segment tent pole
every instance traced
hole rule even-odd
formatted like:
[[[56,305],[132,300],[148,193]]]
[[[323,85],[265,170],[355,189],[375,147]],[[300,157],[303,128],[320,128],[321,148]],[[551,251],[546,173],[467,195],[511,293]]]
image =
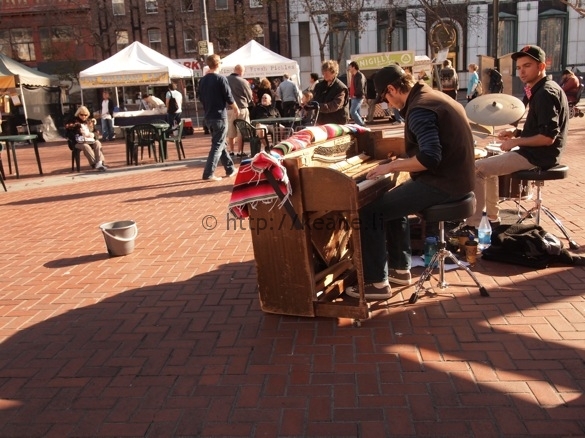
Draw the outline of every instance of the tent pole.
[[[197,95],[195,87],[194,74],[192,70],[191,80],[192,78],[192,83],[194,94],[195,116],[196,114],[196,125],[198,129],[200,127],[199,122],[198,112],[197,103]]]
[[[21,97],[24,113],[26,126],[28,135],[30,135],[30,130],[29,126],[28,117],[26,106],[25,98],[24,93],[21,82],[20,85]]]

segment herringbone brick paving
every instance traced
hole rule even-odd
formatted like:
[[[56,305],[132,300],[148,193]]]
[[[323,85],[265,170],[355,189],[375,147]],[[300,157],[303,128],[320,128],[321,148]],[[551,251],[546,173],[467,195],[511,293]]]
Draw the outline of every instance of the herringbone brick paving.
[[[112,169],[105,174],[70,172],[70,154],[65,145],[40,145],[45,176],[38,177],[31,147],[21,146],[18,151],[21,180],[8,176],[8,193],[0,193],[2,256],[0,282],[0,437],[323,437],[440,436],[498,437],[541,436],[585,436],[585,330],[584,269],[578,266],[554,266],[540,270],[479,260],[473,269],[492,296],[482,299],[465,272],[448,272],[451,287],[423,297],[414,305],[406,304],[413,288],[398,288],[392,301],[372,304],[372,317],[357,328],[347,319],[302,318],[265,314],[259,308],[251,238],[246,222],[229,221],[226,210],[231,190],[229,179],[215,184],[199,180],[210,139],[199,132],[186,140],[187,162],[178,163],[172,149],[168,165],[126,167],[122,142],[106,143],[106,158]],[[570,166],[570,178],[545,184],[544,203],[557,212],[576,240],[585,246],[584,159],[585,119],[571,119],[570,141],[563,161]],[[139,229],[134,254],[110,259],[98,226],[103,222],[134,219]],[[554,225],[543,216],[543,227],[559,235]]]

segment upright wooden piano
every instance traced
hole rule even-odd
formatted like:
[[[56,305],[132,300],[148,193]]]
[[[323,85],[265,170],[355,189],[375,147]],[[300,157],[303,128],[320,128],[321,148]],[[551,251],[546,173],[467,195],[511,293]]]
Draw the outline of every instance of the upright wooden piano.
[[[356,322],[368,318],[369,312],[364,296],[364,281],[362,269],[362,252],[359,233],[359,210],[396,184],[398,175],[391,174],[374,181],[364,179],[367,172],[391,155],[401,155],[404,151],[403,137],[390,130],[355,135],[350,134],[313,144],[307,148],[287,155],[283,161],[292,186],[292,194],[289,199],[297,216],[296,227],[293,218],[284,208],[259,203],[255,209],[250,209],[250,224],[264,225],[251,231],[257,269],[260,301],[263,312],[312,317],[320,316],[353,318]],[[343,295],[345,287],[357,283],[360,293],[360,300]]]

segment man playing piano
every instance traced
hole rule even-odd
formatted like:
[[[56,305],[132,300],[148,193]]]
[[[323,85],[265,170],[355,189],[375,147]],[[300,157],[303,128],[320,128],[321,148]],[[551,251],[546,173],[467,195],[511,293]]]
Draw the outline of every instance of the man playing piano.
[[[379,165],[368,173],[367,179],[375,179],[392,172],[409,172],[411,177],[408,181],[390,190],[373,202],[360,210],[360,234],[363,257],[363,269],[366,286],[365,297],[371,301],[391,298],[390,282],[403,285],[411,284],[411,248],[408,216],[431,206],[460,199],[474,189],[474,148],[471,130],[463,106],[442,92],[434,90],[422,81],[417,82],[398,65],[392,65],[377,71],[374,82],[378,95],[392,107],[398,108],[405,120],[404,133],[407,158],[401,158]],[[357,287],[353,286],[344,291],[350,296],[359,297]]]

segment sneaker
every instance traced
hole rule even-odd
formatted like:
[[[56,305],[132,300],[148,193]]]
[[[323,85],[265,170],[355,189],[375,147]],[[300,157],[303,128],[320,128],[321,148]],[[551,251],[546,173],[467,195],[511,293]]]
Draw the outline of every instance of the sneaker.
[[[381,288],[378,288],[372,284],[366,284],[364,294],[366,300],[386,300],[392,298],[391,290],[391,286],[387,285]],[[345,293],[349,296],[355,298],[359,298],[359,292],[357,286],[351,286],[345,289]]]
[[[99,171],[103,172],[107,170],[107,167],[101,163],[97,163],[95,166],[95,169]]]
[[[222,179],[222,177],[218,177],[214,175],[209,176],[211,177],[203,178],[204,180],[213,181],[221,181]]]
[[[230,151],[229,154],[231,157],[235,156],[235,153],[232,151]]]
[[[231,172],[227,173],[226,171],[226,177],[229,178],[235,176],[237,172],[237,169],[234,168]]]
[[[248,154],[243,152],[236,154],[239,156],[237,157],[246,158],[248,157]]]
[[[410,285],[412,280],[410,272],[403,273],[399,273],[394,269],[390,268],[388,274],[388,278],[389,282],[401,285]]]

